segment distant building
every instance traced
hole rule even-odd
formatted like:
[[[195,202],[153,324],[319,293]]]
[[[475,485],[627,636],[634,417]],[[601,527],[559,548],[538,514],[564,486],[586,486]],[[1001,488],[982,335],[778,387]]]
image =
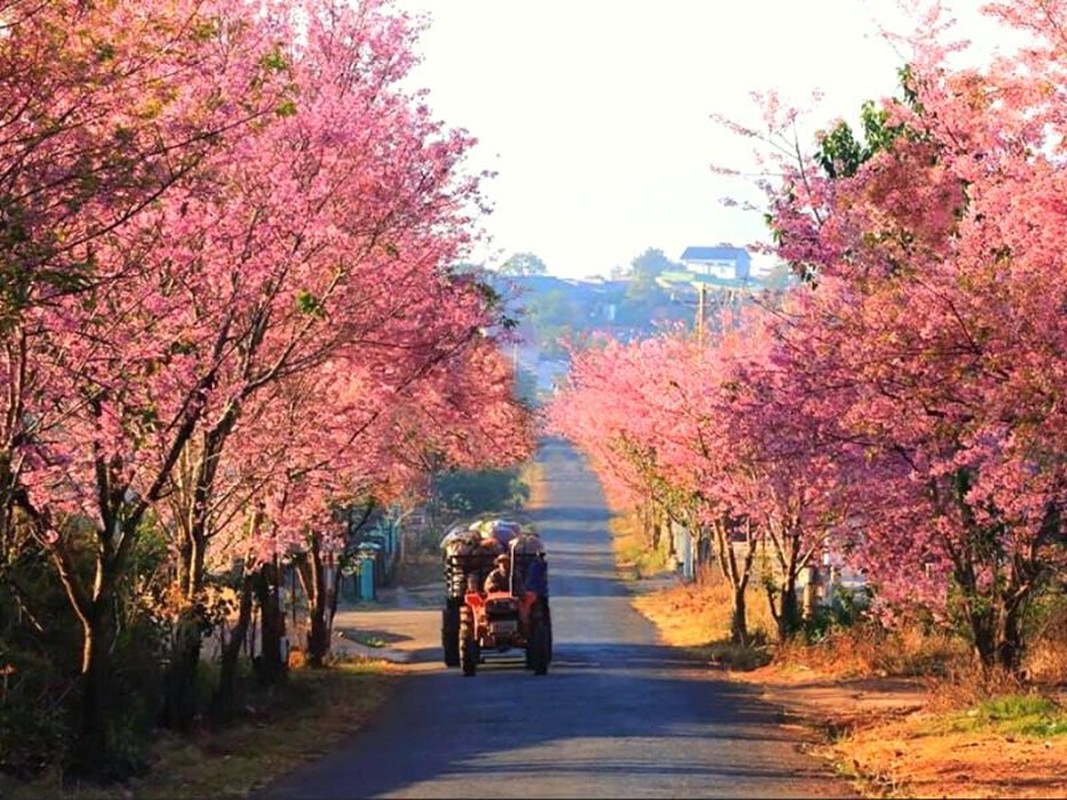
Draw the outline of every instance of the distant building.
[[[722,279],[744,281],[750,278],[751,258],[746,249],[725,245],[713,246],[715,247],[691,246],[686,248],[681,257],[681,262],[693,273]]]
[[[691,295],[700,291],[711,291],[731,297],[762,288],[760,281],[751,274],[751,257],[746,249],[725,244],[715,246],[688,246],[681,255],[681,263],[687,269],[663,272],[656,279],[658,284],[678,296]]]

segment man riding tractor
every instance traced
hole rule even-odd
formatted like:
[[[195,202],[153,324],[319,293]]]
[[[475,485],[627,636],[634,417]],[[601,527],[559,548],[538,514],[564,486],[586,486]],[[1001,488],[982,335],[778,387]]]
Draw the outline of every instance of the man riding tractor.
[[[526,665],[537,675],[546,675],[551,657],[550,625],[540,594],[526,588],[517,559],[514,542],[508,552],[498,555],[494,561],[494,569],[487,575],[480,592],[476,585],[469,588],[460,609],[458,638],[459,664],[465,676],[474,676],[484,648],[503,652],[513,648],[525,649]],[[540,554],[523,553],[517,556],[528,561]]]

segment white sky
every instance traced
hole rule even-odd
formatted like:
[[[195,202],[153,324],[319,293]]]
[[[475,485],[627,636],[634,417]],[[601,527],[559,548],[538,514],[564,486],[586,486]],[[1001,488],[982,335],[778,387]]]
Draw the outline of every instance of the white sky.
[[[468,165],[499,173],[482,188],[496,210],[481,222],[493,238],[493,247],[480,255],[492,267],[514,252],[532,252],[543,258],[551,274],[570,277],[607,273],[653,246],[677,261],[686,245],[743,244],[766,236],[760,213],[723,207],[719,199],[729,195],[761,199],[746,183],[712,174],[710,163],[746,164],[752,145],[722,130],[709,117],[714,112],[755,123],[759,114],[748,93],[773,88],[800,104],[807,104],[814,89],[825,93],[816,118],[821,126],[839,117],[854,121],[862,101],[895,93],[899,58],[878,34],[879,23],[897,29],[901,18],[890,0],[475,0],[396,0],[397,8],[430,14],[431,24],[416,45],[424,60],[412,76],[415,85],[427,88],[433,113],[451,127],[465,128],[480,140]],[[962,20],[957,33],[989,36],[993,28],[976,25],[979,0],[957,0],[950,6]]]

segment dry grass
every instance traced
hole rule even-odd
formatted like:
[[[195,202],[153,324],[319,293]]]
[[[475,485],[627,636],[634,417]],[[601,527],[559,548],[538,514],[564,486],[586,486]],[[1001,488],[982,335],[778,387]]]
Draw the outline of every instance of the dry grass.
[[[917,626],[887,633],[867,623],[837,632],[818,646],[782,648],[781,664],[804,664],[817,674],[839,678],[901,675],[920,677],[921,709],[896,714],[891,706],[883,713],[859,713],[848,717],[848,695],[843,696],[846,705],[831,722],[840,734],[821,751],[868,796],[919,797],[1067,797],[1067,782],[1061,772],[1067,750],[1067,716],[1053,697],[1060,696],[1053,685],[1026,684],[1016,675],[977,667],[968,648],[958,639],[942,634],[923,633]],[[1039,641],[1035,648],[1050,674],[1063,675],[1064,662],[1053,658],[1054,642]]]
[[[730,643],[730,629],[732,614],[732,590],[722,577],[710,570],[701,576],[701,582],[674,586],[665,591],[634,597],[633,604],[637,610],[656,624],[664,641],[672,645],[689,649],[711,664],[742,671],[750,670],[768,663],[771,651],[766,643],[774,623],[764,598],[751,588],[746,593],[750,644],[743,646]]]
[[[900,719],[882,719],[873,724],[855,727],[848,735],[825,747],[823,754],[837,763],[843,772],[853,777],[868,796],[922,797],[1011,797],[1016,798],[1067,797],[1067,782],[1062,769],[1067,760],[1067,725],[1062,712],[1041,698],[1035,700],[1017,696],[1006,696],[993,700],[988,700],[961,711],[950,712],[926,710]]]
[[[1046,685],[1067,685],[1067,599],[1061,597],[1046,612],[1044,619],[1035,632],[1035,640],[1029,649],[1024,662],[1025,672],[1033,682]]]
[[[969,654],[959,639],[945,634],[925,633],[916,627],[888,630],[872,621],[861,620],[850,626],[833,628],[821,641],[810,643],[799,640],[777,645],[775,651],[775,661],[784,666],[803,666],[832,677],[849,678],[898,676],[947,676],[952,665],[969,659]]]

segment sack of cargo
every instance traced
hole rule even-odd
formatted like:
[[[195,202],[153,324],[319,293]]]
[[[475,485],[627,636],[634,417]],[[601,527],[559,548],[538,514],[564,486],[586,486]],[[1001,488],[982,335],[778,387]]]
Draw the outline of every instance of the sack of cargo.
[[[481,524],[481,533],[484,538],[493,538],[506,548],[512,540],[521,533],[521,527],[518,523],[505,520],[496,519],[489,520]]]
[[[471,555],[482,552],[483,544],[483,540],[475,533],[468,531],[462,531],[449,534],[443,541],[442,546],[446,555]]]
[[[516,554],[529,555],[545,553],[545,549],[542,541],[537,533],[529,532],[523,532],[516,536],[512,544],[512,548]]]

